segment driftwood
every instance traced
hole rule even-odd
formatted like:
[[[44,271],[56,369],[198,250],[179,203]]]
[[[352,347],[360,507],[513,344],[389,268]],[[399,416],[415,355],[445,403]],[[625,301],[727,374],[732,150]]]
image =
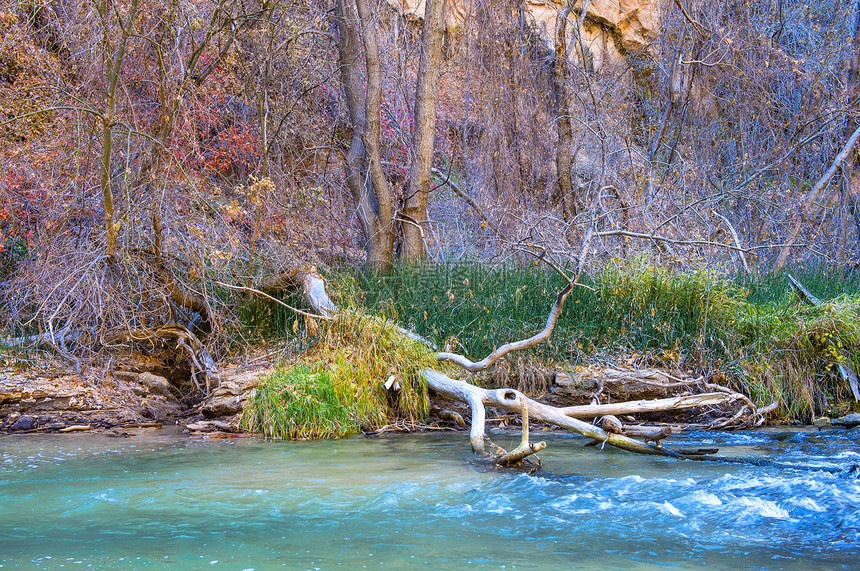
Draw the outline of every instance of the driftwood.
[[[711,405],[717,405],[730,403],[743,397],[737,393],[731,394],[720,392],[711,392],[702,394],[681,396],[654,400],[644,400],[596,405],[584,405],[565,407],[559,409],[563,414],[575,418],[584,418],[608,415],[632,414],[676,410]]]
[[[462,355],[448,352],[441,352],[437,354],[437,359],[441,362],[451,362],[470,372],[479,372],[488,368],[509,353],[533,347],[548,339],[562,310],[564,302],[574,286],[573,280],[569,280],[568,284],[557,294],[557,298],[551,309],[544,328],[539,332],[530,338],[505,344],[480,361],[474,362]]]
[[[546,447],[546,442],[531,443],[529,440],[529,424],[528,401],[523,395],[519,399],[519,403],[521,407],[522,429],[522,433],[521,444],[515,449],[507,453],[503,453],[496,458],[496,463],[501,466],[510,466],[520,464],[526,457],[536,453]]]
[[[535,420],[577,432],[591,438],[631,452],[660,455],[672,455],[657,447],[649,445],[622,435],[609,433],[591,424],[567,416],[558,408],[540,403],[529,398],[514,389],[484,389],[460,380],[453,379],[437,371],[425,370],[423,375],[429,387],[438,394],[448,398],[469,404],[472,412],[472,424],[470,432],[470,441],[473,451],[486,454],[485,439],[485,407],[489,406],[521,413],[523,407],[521,403],[525,402],[531,418]]]

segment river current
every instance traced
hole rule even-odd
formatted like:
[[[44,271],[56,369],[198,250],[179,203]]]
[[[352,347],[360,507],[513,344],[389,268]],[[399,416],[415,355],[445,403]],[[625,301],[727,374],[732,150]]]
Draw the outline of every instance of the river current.
[[[797,468],[681,461],[584,446],[583,437],[535,434],[550,445],[541,454],[542,470],[534,474],[493,469],[471,455],[465,433],[402,435],[314,442],[276,442],[251,439],[221,440],[190,439],[166,428],[120,439],[97,435],[9,436],[0,438],[0,568],[51,569],[443,569],[479,568],[496,569],[860,569],[860,476],[849,468],[860,463],[860,429],[811,431],[687,432],[671,439],[672,446],[719,447],[721,455],[771,459]],[[502,446],[515,446],[518,436],[497,434],[492,437]]]

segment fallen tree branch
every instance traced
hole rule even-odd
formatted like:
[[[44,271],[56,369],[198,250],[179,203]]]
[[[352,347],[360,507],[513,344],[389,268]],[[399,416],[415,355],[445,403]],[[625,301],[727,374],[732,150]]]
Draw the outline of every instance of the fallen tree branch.
[[[558,294],[555,302],[551,309],[544,328],[538,333],[529,338],[505,344],[497,349],[480,361],[474,362],[462,355],[448,352],[441,352],[436,355],[437,359],[442,362],[451,362],[470,372],[477,372],[487,369],[503,357],[511,352],[531,348],[548,339],[560,314],[565,300],[574,287],[571,280]]]
[[[789,283],[790,286],[800,297],[804,301],[809,305],[814,306],[818,306],[823,303],[816,297],[804,286],[789,273],[785,272],[784,274]]]
[[[546,447],[546,442],[542,441],[534,444],[529,441],[529,424],[528,399],[521,395],[520,401],[521,407],[522,429],[522,436],[520,445],[515,449],[510,452],[501,455],[496,458],[496,463],[501,466],[509,466],[519,464],[528,456],[536,453]]]
[[[802,202],[799,210],[794,217],[787,236],[786,243],[778,254],[775,268],[778,272],[784,267],[791,249],[795,244],[804,220],[803,213],[809,211],[821,193],[827,186],[842,164],[849,156],[860,138],[860,127],[858,127],[850,137],[835,158],[830,167],[806,195]]]
[[[527,349],[537,345],[548,339],[552,332],[563,307],[565,300],[575,286],[582,285],[577,283],[583,271],[586,256],[594,233],[592,225],[590,225],[583,243],[577,265],[577,269],[573,278],[567,275],[558,264],[547,258],[545,248],[536,254],[532,250],[530,253],[553,269],[566,280],[567,284],[564,288],[560,290],[547,318],[544,328],[536,334],[526,339],[504,344],[480,361],[474,362],[463,355],[447,352],[437,353],[436,358],[441,362],[451,362],[470,372],[479,372],[487,369],[503,357],[512,352]]]
[[[738,249],[738,256],[741,260],[744,271],[748,274],[751,272],[745,253],[742,248],[739,237],[734,227],[726,216],[724,216],[712,208],[711,212],[723,221],[730,233],[734,242]]]
[[[484,223],[486,223],[497,235],[506,240],[507,238],[500,228],[495,223],[492,218],[487,215],[481,206],[455,183],[451,180],[449,174],[445,174],[435,167],[431,167],[431,173],[443,179],[440,183],[446,185],[451,189],[475,211]]]
[[[214,283],[238,291],[246,291],[257,294],[277,303],[286,308],[298,314],[306,317],[324,320],[331,320],[333,317],[320,314],[309,313],[294,307],[264,292],[254,288],[243,286],[237,286],[218,281]]]
[[[685,409],[702,406],[726,404],[739,399],[742,395],[734,395],[721,392],[713,392],[701,394],[681,396],[661,399],[632,401],[607,404],[582,405],[559,408],[560,413],[573,418],[584,418],[608,415],[632,414]]]
[[[338,312],[338,308],[331,300],[326,292],[325,281],[312,267],[309,271],[294,268],[281,274],[267,278],[261,283],[260,290],[279,291],[286,289],[301,291],[315,311],[326,318],[331,318]]]
[[[429,388],[439,395],[469,404],[472,412],[472,425],[470,431],[470,441],[473,451],[485,454],[485,406],[495,407],[516,412],[522,411],[522,398],[527,404],[529,414],[536,420],[564,428],[576,432],[593,439],[631,452],[675,457],[679,455],[658,447],[649,445],[622,435],[609,433],[597,427],[563,414],[560,409],[534,401],[514,389],[484,389],[463,381],[453,379],[437,371],[425,370],[423,376]]]
[[[751,253],[753,250],[731,244],[706,240],[694,240],[674,239],[658,235],[622,230],[608,230],[595,233],[597,237],[618,236],[624,236],[634,238],[650,240],[670,244],[686,246],[699,245],[718,247],[743,253]]]

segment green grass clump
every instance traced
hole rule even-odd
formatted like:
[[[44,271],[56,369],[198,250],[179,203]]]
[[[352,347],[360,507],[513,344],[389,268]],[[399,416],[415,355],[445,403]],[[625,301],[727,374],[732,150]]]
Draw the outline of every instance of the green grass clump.
[[[246,430],[262,433],[271,438],[298,439],[327,438],[353,433],[359,429],[359,425],[348,407],[349,397],[342,383],[336,383],[329,371],[323,370],[316,371],[303,364],[294,367],[279,369],[264,380],[255,392],[250,404],[243,413],[242,425]]]
[[[726,368],[743,390],[761,404],[777,399],[783,403],[784,411],[789,417],[810,420],[815,416],[828,413],[832,407],[851,398],[850,389],[842,380],[838,368],[839,364],[848,365],[856,371],[860,369],[860,297],[844,295],[815,307],[805,305],[787,295],[783,300],[760,305],[746,303],[737,307],[728,318],[728,323],[718,331],[722,340],[723,353],[728,359]]]
[[[433,354],[427,347],[404,336],[391,320],[354,310],[344,310],[332,321],[320,327],[320,338],[296,363],[279,368],[271,375],[263,380],[243,413],[242,426],[248,432],[259,432],[274,438],[319,438],[338,437],[358,432],[361,428],[376,429],[397,419],[423,420],[429,411],[429,396],[420,371],[436,364]],[[385,390],[384,383],[393,374],[400,390]]]

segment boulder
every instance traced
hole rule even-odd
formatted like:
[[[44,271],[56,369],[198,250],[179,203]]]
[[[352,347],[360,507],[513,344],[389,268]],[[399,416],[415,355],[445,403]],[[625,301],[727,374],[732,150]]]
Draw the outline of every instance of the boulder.
[[[226,396],[214,396],[208,400],[201,408],[203,415],[208,418],[228,416],[241,412],[244,406],[245,398],[241,395],[228,395]]]
[[[860,425],[860,413],[856,413],[854,414],[850,414],[833,420],[832,423],[834,425],[839,425],[843,426],[847,428],[852,428]]]
[[[161,395],[167,398],[174,398],[171,390],[171,386],[167,379],[163,377],[147,372],[139,374],[137,381],[142,385],[147,388],[150,394]]]
[[[30,416],[21,416],[10,426],[9,431],[24,431],[33,429],[35,427],[37,420]]]

